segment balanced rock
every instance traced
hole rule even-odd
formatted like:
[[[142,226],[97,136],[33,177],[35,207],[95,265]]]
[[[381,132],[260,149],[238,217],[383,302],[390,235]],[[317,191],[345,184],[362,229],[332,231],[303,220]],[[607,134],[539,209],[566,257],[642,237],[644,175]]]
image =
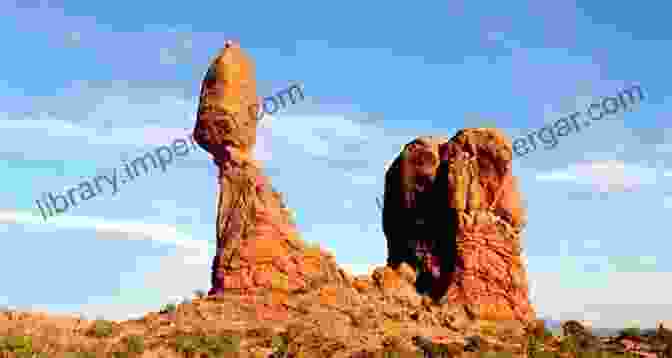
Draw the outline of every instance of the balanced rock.
[[[210,295],[234,291],[251,298],[270,293],[276,306],[286,303],[289,293],[307,289],[322,282],[338,281],[342,280],[333,256],[317,247],[308,246],[301,239],[280,194],[274,191],[267,176],[263,174],[261,164],[254,160],[252,153],[256,142],[257,113],[259,100],[256,94],[254,66],[252,61],[237,44],[228,42],[213,61],[203,81],[194,136],[198,144],[212,155],[215,163],[219,168],[219,191],[216,222],[217,250],[213,262]]]

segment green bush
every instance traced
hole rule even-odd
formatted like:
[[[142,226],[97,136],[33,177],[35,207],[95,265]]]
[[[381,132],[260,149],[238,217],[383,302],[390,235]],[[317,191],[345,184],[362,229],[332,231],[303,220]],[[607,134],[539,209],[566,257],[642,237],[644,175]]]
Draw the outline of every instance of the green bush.
[[[16,353],[16,356],[20,358],[25,357],[27,358],[35,356],[36,353],[33,352],[33,341],[32,337],[28,336],[9,336],[7,337],[0,337],[0,352],[7,352]],[[43,357],[45,355],[39,355],[39,357]]]
[[[576,338],[573,336],[564,336],[560,342],[560,352],[565,353],[570,353],[577,356],[579,355],[579,353],[577,349],[577,345]]]
[[[630,328],[626,328],[620,331],[620,334],[624,336],[639,336],[640,334],[640,328],[636,327],[628,327]]]
[[[112,322],[102,319],[95,319],[93,326],[90,331],[90,334],[98,338],[108,337],[111,336],[113,330],[113,326]]]
[[[178,335],[175,340],[176,351],[179,353],[192,353],[197,352],[200,346],[200,342],[199,337],[195,336],[185,335]]]
[[[165,313],[172,313],[176,311],[177,307],[176,305],[171,303],[166,305],[161,309],[160,313],[164,314]]]
[[[128,352],[132,353],[136,353],[140,354],[144,352],[145,348],[144,342],[144,338],[142,336],[134,335],[129,335],[126,339],[126,341]]]
[[[175,338],[175,348],[178,353],[204,353],[210,356],[218,357],[227,352],[238,352],[240,349],[240,337],[212,336],[180,335]]]
[[[223,353],[230,352],[237,352],[239,347],[236,346],[231,338],[223,336],[216,336],[214,337],[203,337],[202,343],[207,354],[216,357],[220,357]]]
[[[543,340],[533,335],[529,335],[528,337],[528,341],[527,354],[528,358],[538,358],[540,357],[539,353],[541,352],[543,347]]]
[[[287,354],[288,350],[288,343],[289,343],[287,338],[283,336],[273,336],[272,339],[272,346],[273,352],[278,354],[281,358]]]
[[[6,337],[0,337],[0,352],[26,353],[33,353],[32,344],[32,338],[29,336],[10,336]]]

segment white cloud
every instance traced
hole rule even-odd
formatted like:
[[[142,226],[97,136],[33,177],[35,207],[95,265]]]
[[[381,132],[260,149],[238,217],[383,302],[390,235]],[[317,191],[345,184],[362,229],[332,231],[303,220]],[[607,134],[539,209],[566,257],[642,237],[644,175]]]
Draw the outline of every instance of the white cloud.
[[[355,175],[348,173],[344,173],[345,176],[349,178],[352,184],[357,185],[377,185],[379,182],[377,177],[368,175]]]
[[[599,249],[601,246],[601,242],[600,240],[592,239],[587,239],[589,240],[584,240],[584,247],[588,249]]]
[[[663,199],[663,207],[667,209],[672,209],[672,196],[665,196]]]
[[[640,256],[640,263],[643,265],[656,265],[657,261],[657,258],[654,256]]]
[[[172,53],[171,49],[167,48],[161,48],[159,54],[159,63],[163,65],[173,65],[177,64],[178,60],[177,56]]]
[[[610,192],[629,191],[639,186],[656,183],[657,173],[656,169],[631,164],[627,164],[621,161],[610,160],[608,161],[596,161],[571,165],[567,169],[555,170],[549,172],[536,175],[536,179],[540,181],[548,181],[571,182],[579,184],[590,185],[602,192]]]
[[[552,171],[548,173],[542,174],[537,174],[535,179],[542,181],[575,181],[579,179],[579,177],[575,175],[568,173],[564,171],[556,170],[557,171]]]
[[[661,153],[668,153],[672,152],[672,143],[660,143],[662,144],[657,144],[655,147],[655,151]]]
[[[9,224],[51,226],[55,229],[91,229],[103,233],[126,233],[135,235],[97,235],[98,238],[119,238],[145,240],[150,240],[179,247],[188,250],[197,258],[208,257],[208,251],[211,246],[207,241],[195,240],[188,234],[178,231],[174,226],[159,224],[149,224],[141,222],[121,221],[114,221],[101,218],[63,215],[51,217],[45,222],[41,216],[32,214],[26,211],[0,210],[0,223]]]
[[[354,141],[365,141],[369,139],[370,135],[365,134],[365,127],[356,122],[348,119],[344,116],[333,115],[297,116],[278,113],[273,125],[272,133],[274,137],[283,138],[290,144],[294,145],[301,146],[305,152],[318,156],[334,156],[338,157],[346,155],[341,150],[342,145]]]
[[[153,267],[136,274],[144,275],[138,287],[121,287],[119,292],[116,296],[104,297],[88,297],[88,302],[79,306],[77,310],[89,317],[103,316],[107,319],[122,320],[138,318],[149,312],[157,312],[164,304],[181,302],[185,299],[192,297],[194,290],[198,289],[209,290],[210,259],[204,258],[197,262],[188,262],[193,256],[183,250],[179,249],[174,254],[162,257],[158,262],[151,265]],[[45,311],[54,313],[55,307],[50,305]]]
[[[386,264],[343,264],[339,263],[338,265],[345,270],[350,273],[354,275],[370,275],[376,267],[386,266]]]
[[[538,314],[552,317],[559,320],[578,319],[584,319],[593,320],[596,327],[623,327],[628,317],[626,312],[631,312],[631,317],[640,319],[644,326],[653,326],[657,320],[661,319],[661,312],[672,312],[672,287],[659,283],[672,281],[672,272],[607,272],[593,273],[579,272],[575,274],[564,272],[529,272],[532,300]],[[585,281],[605,282],[598,286],[581,284]]]

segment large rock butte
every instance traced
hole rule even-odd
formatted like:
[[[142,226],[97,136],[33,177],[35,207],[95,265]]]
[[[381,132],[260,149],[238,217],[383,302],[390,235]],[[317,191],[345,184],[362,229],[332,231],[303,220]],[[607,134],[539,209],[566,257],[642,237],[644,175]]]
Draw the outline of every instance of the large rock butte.
[[[434,264],[441,267],[438,277],[430,278],[431,295],[443,302],[467,304],[483,319],[531,321],[534,317],[534,311],[529,301],[526,273],[521,256],[521,233],[525,218],[519,191],[511,171],[512,149],[509,139],[496,129],[474,128],[461,130],[450,140],[444,137],[420,137],[407,144],[386,173],[383,219],[383,228],[388,244],[388,264],[395,267],[403,261],[415,266],[418,259],[418,242],[425,242],[431,248],[431,255],[438,258]]]

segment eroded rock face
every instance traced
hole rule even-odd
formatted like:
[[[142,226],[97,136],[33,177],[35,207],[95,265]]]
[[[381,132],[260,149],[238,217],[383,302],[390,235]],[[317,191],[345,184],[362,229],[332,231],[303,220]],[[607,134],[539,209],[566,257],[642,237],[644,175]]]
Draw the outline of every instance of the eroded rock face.
[[[432,187],[439,163],[439,146],[447,141],[447,138],[427,136],[418,138],[407,144],[388,170],[385,179],[385,189],[383,211],[383,230],[387,239],[388,253],[388,264],[396,268],[403,261],[413,267],[417,266],[416,257],[417,239],[428,239],[432,236],[429,222],[433,213]]]
[[[418,242],[427,242],[432,256],[437,258],[440,274],[418,281],[431,286],[431,296],[448,302],[468,305],[483,319],[530,321],[535,316],[529,301],[526,272],[521,257],[520,234],[525,221],[520,195],[511,171],[512,157],[511,144],[507,137],[496,129],[462,129],[450,140],[440,137],[420,137],[407,145],[386,174],[383,220],[383,227],[388,243],[388,265],[395,267],[403,261],[415,266],[419,255]],[[431,264],[424,267],[426,271],[434,270]]]
[[[449,302],[476,305],[481,319],[531,321],[535,316],[530,302],[526,271],[522,260],[521,233],[525,218],[521,200],[516,181],[511,172],[512,160],[512,148],[509,139],[498,130],[477,128],[461,130],[447,143],[440,148],[441,163],[435,185],[436,200],[447,203],[457,214],[457,258],[453,276],[442,278],[447,287],[446,297]],[[439,290],[443,289],[442,285],[436,285]]]
[[[268,177],[263,174],[261,166],[252,156],[256,135],[258,105],[253,62],[237,44],[227,43],[212,63],[203,82],[196,125],[194,131],[194,139],[214,157],[214,161],[220,171],[219,179],[220,185],[217,213],[217,251],[212,268],[212,287],[209,294],[216,294],[232,290],[251,297],[270,292],[273,298],[271,303],[278,305],[287,301],[287,296],[292,292],[308,289],[318,281],[339,281],[338,269],[332,255],[317,248],[307,248],[301,239],[279,194],[273,190]]]

